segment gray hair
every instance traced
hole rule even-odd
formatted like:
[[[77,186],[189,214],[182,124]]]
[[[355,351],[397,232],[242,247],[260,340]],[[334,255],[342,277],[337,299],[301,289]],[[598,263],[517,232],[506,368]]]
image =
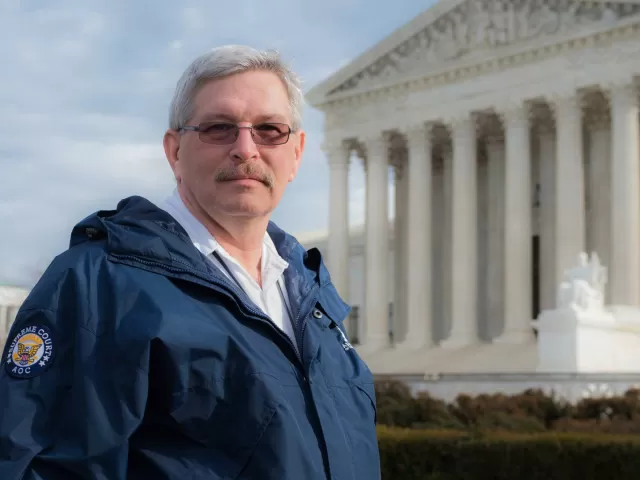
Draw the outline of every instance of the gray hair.
[[[169,122],[169,127],[174,130],[178,130],[184,126],[192,116],[194,111],[194,99],[199,87],[208,81],[252,70],[264,70],[273,72],[282,80],[287,90],[292,118],[292,130],[298,130],[301,126],[302,108],[304,101],[299,78],[282,60],[278,52],[272,51],[260,51],[248,46],[234,45],[228,45],[216,48],[196,58],[182,75],[177,84],[170,107]]]

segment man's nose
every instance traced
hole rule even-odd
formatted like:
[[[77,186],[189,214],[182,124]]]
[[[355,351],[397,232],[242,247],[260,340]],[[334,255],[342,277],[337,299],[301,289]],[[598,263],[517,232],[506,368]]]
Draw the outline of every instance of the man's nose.
[[[253,138],[251,129],[247,128],[240,128],[236,140],[233,145],[231,153],[232,157],[241,161],[249,160],[258,156],[258,151],[257,146]]]

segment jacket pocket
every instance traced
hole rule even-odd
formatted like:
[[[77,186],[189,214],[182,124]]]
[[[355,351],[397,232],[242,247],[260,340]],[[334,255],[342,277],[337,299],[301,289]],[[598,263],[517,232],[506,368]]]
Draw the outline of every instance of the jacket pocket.
[[[359,382],[353,381],[352,384],[356,388],[361,392],[365,394],[370,403],[371,407],[373,411],[373,423],[375,424],[377,420],[377,409],[375,397],[375,391],[374,384],[372,383]]]
[[[342,417],[345,433],[350,445],[353,471],[358,473],[359,478],[370,480],[380,479],[379,453],[377,440],[376,423],[377,412],[375,398],[375,392],[373,383],[360,382],[356,380],[337,381],[333,389],[336,406]]]
[[[198,386],[173,394],[171,414],[181,432],[207,449],[207,460],[213,470],[220,473],[226,479],[235,479],[249,461],[260,439],[270,424],[276,409],[273,388],[276,379],[264,374],[255,373],[240,376],[220,378],[206,386]]]

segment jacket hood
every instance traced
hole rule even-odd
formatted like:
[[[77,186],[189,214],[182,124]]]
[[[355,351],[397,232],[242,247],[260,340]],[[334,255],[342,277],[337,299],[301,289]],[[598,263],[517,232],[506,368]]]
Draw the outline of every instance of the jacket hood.
[[[101,210],[90,215],[76,225],[72,231],[70,241],[71,248],[90,241],[105,240],[108,254],[148,261],[163,265],[167,268],[185,268],[207,275],[212,273],[212,266],[192,243],[185,230],[171,215],[143,197],[131,196],[120,201],[115,210]],[[323,285],[331,281],[318,249],[306,250],[294,237],[278,227],[275,223],[270,222],[267,231],[271,237],[278,252],[298,274],[302,273],[306,281]]]

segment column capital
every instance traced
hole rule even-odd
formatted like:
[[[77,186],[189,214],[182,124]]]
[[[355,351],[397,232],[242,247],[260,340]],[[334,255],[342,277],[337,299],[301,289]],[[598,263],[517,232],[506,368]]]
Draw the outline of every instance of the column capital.
[[[614,108],[619,105],[636,105],[638,102],[638,86],[632,81],[621,81],[605,83],[607,90],[607,96],[610,102],[611,107]]]
[[[376,157],[382,157],[387,158],[390,145],[389,136],[381,131],[377,133],[368,133],[359,137],[359,139],[362,144],[365,156],[366,156],[367,160],[373,156]]]
[[[440,122],[444,123],[447,126],[454,127],[461,124],[472,120],[472,116],[470,111],[466,110],[462,111],[455,110],[445,114],[440,118]]]
[[[583,106],[583,96],[577,90],[558,90],[551,93],[545,97],[548,103],[550,111],[555,120],[562,116],[568,115],[572,115],[573,112],[578,111],[582,112]]]
[[[344,166],[348,166],[351,154],[353,150],[353,146],[352,142],[345,140],[334,141],[326,140],[321,144],[321,149],[327,157],[328,162],[331,167]]]
[[[544,99],[550,104],[552,104],[568,99],[578,99],[582,96],[578,88],[573,85],[557,85],[555,88],[551,87],[549,91],[544,95]]]
[[[445,119],[445,127],[453,140],[462,140],[473,141],[475,140],[475,136],[480,126],[478,117],[467,111],[468,112],[462,113],[458,112],[453,114]]]
[[[513,127],[524,128],[528,127],[533,123],[534,117],[534,113],[528,104],[523,101],[515,101],[511,102],[506,102],[495,108],[496,113],[500,119],[504,128]]]
[[[433,126],[429,123],[419,123],[404,127],[401,131],[407,141],[407,146],[410,148],[417,145],[421,145],[424,143],[431,143],[433,140]]]

